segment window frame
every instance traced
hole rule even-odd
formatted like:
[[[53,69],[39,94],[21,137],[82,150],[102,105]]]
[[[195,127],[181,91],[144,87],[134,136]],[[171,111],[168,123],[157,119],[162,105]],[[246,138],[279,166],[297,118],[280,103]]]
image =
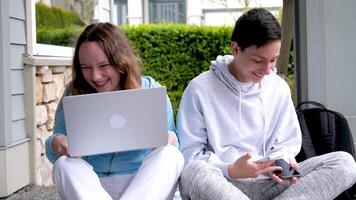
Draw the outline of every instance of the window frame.
[[[183,4],[183,8],[182,12],[183,14],[182,18],[180,18],[179,14],[179,4],[180,4],[179,0],[157,0],[159,1],[151,0],[147,0],[148,12],[148,23],[158,23],[154,21],[154,16],[153,16],[154,6],[153,6],[151,11],[151,3],[170,3],[170,2],[174,3],[178,3],[178,20],[182,20],[183,21],[175,22],[171,21],[167,23],[187,23],[187,2],[186,0],[182,0]],[[151,13],[152,11],[153,13]]]
[[[26,1],[26,15],[27,21],[26,19],[27,27],[27,54],[30,56],[41,56],[62,57],[73,57],[74,53],[74,48],[72,47],[53,45],[37,43],[36,34],[36,10],[35,8],[36,0],[28,0],[30,1]]]

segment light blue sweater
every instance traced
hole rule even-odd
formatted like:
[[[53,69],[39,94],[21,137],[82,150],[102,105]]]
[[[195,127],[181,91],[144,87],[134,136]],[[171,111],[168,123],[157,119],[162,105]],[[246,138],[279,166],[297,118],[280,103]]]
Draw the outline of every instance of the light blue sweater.
[[[99,155],[81,157],[93,166],[95,172],[100,176],[106,176],[124,174],[128,174],[136,172],[141,165],[143,160],[149,153],[151,149],[145,149],[143,150],[139,150],[123,152],[119,152]],[[53,137],[60,134],[66,135],[66,131],[65,122],[62,104],[62,99],[58,105],[55,116],[55,122],[54,126],[53,135],[49,136],[46,140],[46,154],[49,160],[54,164],[57,158],[51,147]],[[171,103],[167,96],[167,121],[169,130],[175,132],[175,128],[174,124],[173,113]],[[142,76],[142,88],[153,88],[158,87],[161,85],[152,78],[147,76]],[[71,95],[71,91],[67,91],[63,96]]]

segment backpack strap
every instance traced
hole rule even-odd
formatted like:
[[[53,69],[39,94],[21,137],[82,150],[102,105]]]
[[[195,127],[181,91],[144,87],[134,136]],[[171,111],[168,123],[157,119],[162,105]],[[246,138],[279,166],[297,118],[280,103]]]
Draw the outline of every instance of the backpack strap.
[[[317,156],[313,142],[307,125],[305,120],[304,113],[300,112],[296,114],[297,115],[299,122],[302,134],[302,145],[300,153],[296,156],[296,160],[299,162],[303,161],[308,158],[315,156]]]
[[[299,103],[296,108],[296,111],[300,110],[303,105],[312,105],[316,107],[323,108],[321,109],[326,109],[326,108],[323,104],[313,101],[303,101]]]

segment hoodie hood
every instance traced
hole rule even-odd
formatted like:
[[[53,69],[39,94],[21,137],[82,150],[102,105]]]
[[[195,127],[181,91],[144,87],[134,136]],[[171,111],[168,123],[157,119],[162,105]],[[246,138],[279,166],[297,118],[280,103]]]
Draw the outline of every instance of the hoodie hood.
[[[269,77],[269,75],[267,75],[262,79],[261,83],[256,83],[252,82],[244,83],[237,80],[230,72],[228,68],[228,66],[234,58],[232,55],[228,55],[222,56],[218,55],[220,56],[217,56],[216,60],[212,61],[210,69],[212,70],[219,80],[223,82],[229,89],[229,90],[237,96],[241,93],[245,96],[254,95],[258,95],[262,90],[265,84],[267,84]],[[276,69],[274,68],[271,73],[276,73]]]

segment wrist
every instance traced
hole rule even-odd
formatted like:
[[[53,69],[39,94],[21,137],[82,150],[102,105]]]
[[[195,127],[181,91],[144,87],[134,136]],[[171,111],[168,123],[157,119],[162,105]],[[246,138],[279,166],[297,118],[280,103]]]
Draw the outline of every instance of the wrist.
[[[60,134],[56,134],[58,135],[54,135],[52,139],[52,144],[51,145],[53,150],[55,144],[59,142],[60,140],[61,142],[61,139],[62,135]]]
[[[229,178],[230,177],[234,179],[239,177],[236,177],[235,168],[233,164],[229,164],[227,170]]]
[[[56,134],[58,135],[54,135],[51,142],[51,146],[52,150],[56,155],[60,153],[60,151],[62,148],[63,147],[67,147],[67,143],[66,136],[61,134]]]

